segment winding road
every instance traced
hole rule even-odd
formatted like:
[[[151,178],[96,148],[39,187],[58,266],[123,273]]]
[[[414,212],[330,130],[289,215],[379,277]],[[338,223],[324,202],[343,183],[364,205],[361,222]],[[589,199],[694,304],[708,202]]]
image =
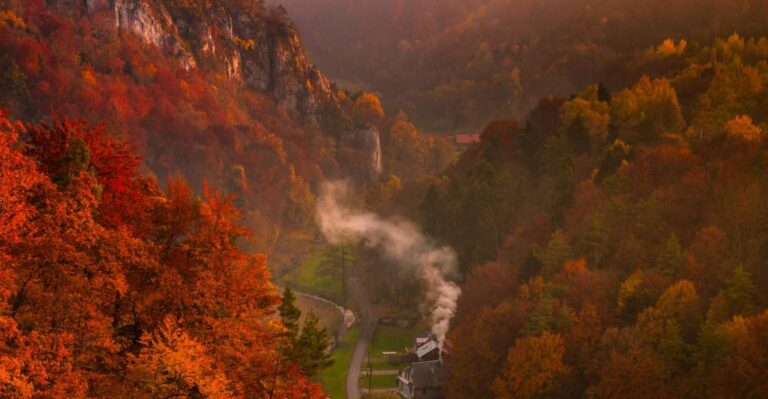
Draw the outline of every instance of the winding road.
[[[357,276],[349,277],[349,286],[352,299],[360,308],[360,316],[361,334],[352,356],[347,374],[346,391],[346,399],[361,399],[361,392],[359,380],[362,366],[367,354],[367,349],[375,331],[377,316],[375,306],[371,303],[364,286]]]

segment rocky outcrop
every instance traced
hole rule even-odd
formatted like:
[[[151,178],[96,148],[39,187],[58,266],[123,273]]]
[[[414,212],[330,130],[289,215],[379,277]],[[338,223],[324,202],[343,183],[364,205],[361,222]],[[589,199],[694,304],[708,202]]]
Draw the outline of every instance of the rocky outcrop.
[[[280,104],[291,110],[295,110],[310,118],[319,115],[324,107],[336,102],[329,80],[313,65],[301,42],[298,32],[281,9],[273,10],[267,15],[256,16],[243,13],[236,14],[229,22],[229,42],[235,45],[230,51],[231,55],[226,62],[233,76],[244,81],[250,88],[270,92]]]
[[[116,28],[126,30],[141,38],[145,42],[162,48],[179,60],[184,68],[188,70],[196,67],[196,60],[184,46],[172,17],[162,5],[154,8],[148,2],[129,0],[115,0],[113,4],[115,23]]]
[[[224,73],[231,79],[238,81],[252,89],[268,93],[281,105],[308,122],[319,123],[323,113],[329,108],[339,108],[330,82],[312,63],[301,42],[298,32],[281,7],[269,10],[256,1],[228,2],[226,8],[223,1],[106,0],[49,0],[49,4],[64,12],[92,15],[99,13],[113,17],[115,28],[132,34],[148,44],[157,46],[177,59],[185,69],[207,68]]]
[[[358,132],[357,135],[363,139],[365,148],[369,151],[371,163],[370,167],[373,177],[379,176],[383,171],[383,164],[380,131],[376,126],[371,126]]]

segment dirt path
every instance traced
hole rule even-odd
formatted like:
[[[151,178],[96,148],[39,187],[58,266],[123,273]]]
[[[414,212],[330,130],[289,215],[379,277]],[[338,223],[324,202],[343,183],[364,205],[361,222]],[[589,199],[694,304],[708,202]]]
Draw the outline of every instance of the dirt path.
[[[349,278],[349,287],[351,296],[353,300],[358,306],[360,310],[361,335],[353,354],[347,374],[346,393],[347,399],[361,399],[361,393],[359,382],[362,365],[367,353],[367,348],[374,334],[377,318],[375,306],[371,303],[365,288],[359,278],[355,276]]]

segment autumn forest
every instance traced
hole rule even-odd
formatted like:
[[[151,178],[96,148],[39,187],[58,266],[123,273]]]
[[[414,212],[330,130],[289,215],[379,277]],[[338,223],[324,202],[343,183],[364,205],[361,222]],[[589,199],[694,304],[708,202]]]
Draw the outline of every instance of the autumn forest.
[[[0,0],[0,398],[538,399],[767,398],[768,389],[768,2],[753,0]]]

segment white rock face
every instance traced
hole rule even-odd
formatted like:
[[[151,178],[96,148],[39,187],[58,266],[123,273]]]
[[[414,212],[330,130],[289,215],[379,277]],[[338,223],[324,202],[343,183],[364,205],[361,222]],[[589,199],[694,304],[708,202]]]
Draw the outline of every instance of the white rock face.
[[[366,146],[369,150],[371,163],[370,167],[374,177],[379,176],[383,171],[383,164],[380,133],[377,127],[373,126],[364,130],[359,133],[365,140]]]
[[[189,70],[196,67],[195,58],[183,47],[173,20],[171,16],[162,4],[154,7],[149,2],[138,0],[114,0],[113,6],[115,18],[115,26],[119,29],[125,29],[136,35],[146,43],[155,45],[164,49],[180,60],[185,69]]]
[[[248,41],[249,46],[240,49],[236,54],[240,59],[241,70],[239,74],[245,84],[254,89],[270,92],[281,106],[301,114],[311,120],[316,118],[325,105],[335,104],[336,100],[329,81],[312,63],[302,45],[298,34],[293,27],[275,17],[255,18],[242,14],[232,19],[231,32],[236,42],[237,38]]]

